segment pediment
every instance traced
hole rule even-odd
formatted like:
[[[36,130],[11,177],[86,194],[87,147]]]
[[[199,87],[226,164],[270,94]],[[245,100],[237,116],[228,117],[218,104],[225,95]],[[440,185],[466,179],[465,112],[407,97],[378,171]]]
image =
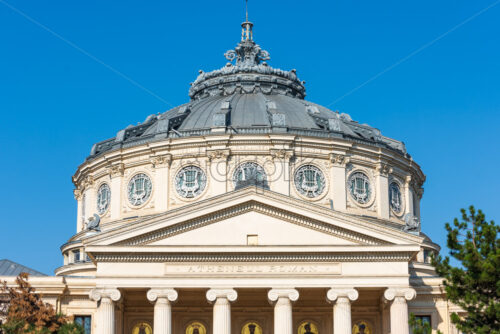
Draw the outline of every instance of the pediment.
[[[298,224],[294,224],[271,215],[265,214],[256,210],[251,210],[234,216],[181,233],[160,239],[150,243],[151,246],[239,246],[248,245],[271,246],[296,245],[354,245],[358,243],[348,238],[344,238],[325,231],[320,231],[307,226],[302,226]]]
[[[331,246],[344,246],[361,245],[368,246],[420,244],[422,238],[341,213],[275,193],[247,188],[212,199],[198,202],[136,223],[102,232],[84,241],[89,246],[145,247],[154,246],[190,246],[194,248],[200,246],[246,246],[249,236],[257,235],[258,246],[312,246],[316,245]]]

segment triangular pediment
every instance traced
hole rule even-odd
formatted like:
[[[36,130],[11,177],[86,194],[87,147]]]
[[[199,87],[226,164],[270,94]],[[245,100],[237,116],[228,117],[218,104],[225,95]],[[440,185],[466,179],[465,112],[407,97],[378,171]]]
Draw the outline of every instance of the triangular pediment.
[[[84,241],[87,246],[146,247],[179,246],[195,248],[199,246],[245,246],[256,241],[259,246],[320,246],[351,246],[355,245],[372,246],[416,244],[421,242],[421,238],[378,224],[337,212],[293,198],[268,191],[247,188],[218,197],[190,204],[184,207],[137,222],[104,231]]]
[[[256,210],[251,210],[235,216],[228,217],[215,223],[210,224],[182,233],[177,234],[151,242],[149,245],[154,246],[204,246],[261,245],[266,246],[289,245],[354,245],[358,243],[348,238],[343,238],[327,232],[319,231],[313,228],[290,223],[274,216],[263,213]]]

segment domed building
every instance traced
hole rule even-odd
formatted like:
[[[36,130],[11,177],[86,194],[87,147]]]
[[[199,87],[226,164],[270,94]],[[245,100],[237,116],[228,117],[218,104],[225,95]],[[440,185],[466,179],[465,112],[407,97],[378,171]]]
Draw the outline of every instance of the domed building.
[[[268,66],[269,54],[253,41],[251,22],[243,22],[241,40],[235,49],[224,53],[228,62],[222,69],[200,73],[189,89],[189,102],[163,113],[149,115],[142,123],[122,129],[112,138],[96,143],[73,177],[78,208],[75,235],[61,247],[64,264],[56,270],[56,277],[39,278],[34,285],[64,313],[75,315],[89,332],[101,334],[244,334],[409,333],[408,316],[410,312],[445,333],[455,333],[448,316],[454,307],[446,301],[442,285],[429,262],[430,255],[440,249],[420,230],[420,205],[425,177],[419,165],[410,157],[403,142],[383,136],[379,130],[305,99],[307,89],[294,70],[286,71]]]

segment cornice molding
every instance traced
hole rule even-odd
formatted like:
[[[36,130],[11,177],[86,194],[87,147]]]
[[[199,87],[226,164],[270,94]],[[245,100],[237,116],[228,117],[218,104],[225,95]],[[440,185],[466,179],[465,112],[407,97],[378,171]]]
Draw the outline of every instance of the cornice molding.
[[[143,263],[147,262],[151,263],[174,262],[274,262],[376,262],[409,262],[413,255],[413,252],[354,252],[302,253],[278,253],[274,252],[250,253],[214,253],[198,252],[168,253],[164,252],[152,253],[146,253],[138,251],[137,253],[123,252],[107,252],[91,251],[97,262],[134,262]]]

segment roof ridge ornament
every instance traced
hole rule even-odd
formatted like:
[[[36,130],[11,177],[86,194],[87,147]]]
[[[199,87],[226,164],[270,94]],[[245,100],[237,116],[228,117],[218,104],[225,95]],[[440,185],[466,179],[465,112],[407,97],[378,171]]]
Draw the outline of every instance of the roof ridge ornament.
[[[263,61],[269,60],[270,56],[269,52],[260,48],[260,46],[253,41],[253,23],[248,20],[248,0],[246,0],[246,21],[241,24],[242,28],[242,33],[241,40],[234,50],[229,50],[224,54],[225,58],[231,62],[236,59],[236,67],[250,67],[258,65]]]

